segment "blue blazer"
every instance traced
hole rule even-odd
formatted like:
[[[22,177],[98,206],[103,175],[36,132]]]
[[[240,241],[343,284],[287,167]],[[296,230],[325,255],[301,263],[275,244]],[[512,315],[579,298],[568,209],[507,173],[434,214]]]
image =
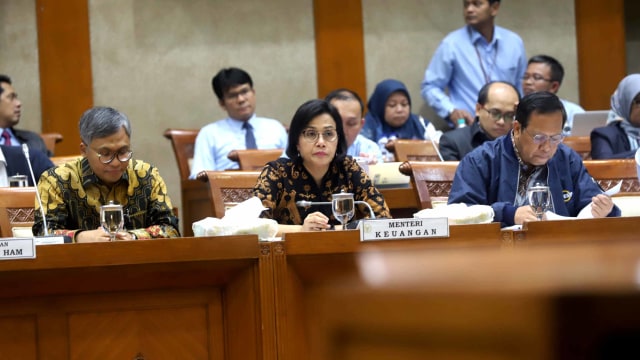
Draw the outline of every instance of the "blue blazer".
[[[593,129],[590,135],[591,143],[591,156],[593,160],[604,159],[615,159],[634,158],[636,150],[631,150],[631,146],[628,138],[624,130],[620,127],[621,121],[615,121],[606,126]]]

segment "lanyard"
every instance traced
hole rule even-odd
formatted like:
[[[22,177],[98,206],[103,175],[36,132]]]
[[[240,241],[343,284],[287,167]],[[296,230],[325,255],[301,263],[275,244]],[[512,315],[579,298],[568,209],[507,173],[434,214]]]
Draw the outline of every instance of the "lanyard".
[[[474,46],[475,51],[485,80],[485,84],[489,83],[491,80],[491,74],[493,70],[493,69],[496,65],[498,48],[498,44],[496,42],[495,50],[494,48],[493,60],[490,68],[488,73],[486,72],[483,63],[482,58],[478,49],[477,43],[475,43]]]

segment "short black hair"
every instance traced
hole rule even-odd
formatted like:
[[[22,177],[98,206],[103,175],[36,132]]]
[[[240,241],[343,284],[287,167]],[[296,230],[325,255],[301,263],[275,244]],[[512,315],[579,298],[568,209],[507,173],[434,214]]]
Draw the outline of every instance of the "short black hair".
[[[494,3],[499,3],[502,1],[500,0],[489,0],[489,3],[490,5]]]
[[[0,83],[7,83],[11,85],[12,83],[11,79],[9,76],[2,74],[0,74]],[[0,88],[0,96],[4,91],[4,89],[1,85]]]
[[[488,102],[488,96],[490,89],[493,84],[500,83],[504,84],[509,86],[514,90],[518,97],[519,102],[521,98],[520,93],[516,87],[512,84],[508,82],[502,81],[492,81],[490,82],[485,84],[480,90],[478,94],[477,104],[484,105]]]
[[[313,99],[305,102],[299,107],[293,117],[289,127],[288,142],[286,153],[289,158],[295,161],[299,158],[297,147],[301,133],[315,117],[324,114],[329,114],[333,119],[336,124],[336,129],[338,136],[338,142],[336,150],[336,158],[344,157],[346,154],[347,147],[343,129],[342,120],[338,110],[326,100],[318,99]]]
[[[330,102],[334,100],[340,100],[344,101],[351,100],[357,100],[361,108],[361,113],[364,114],[364,104],[361,98],[356,92],[346,88],[340,88],[330,92],[325,98],[325,102],[326,101]]]
[[[232,87],[245,84],[249,84],[252,89],[253,87],[253,83],[252,79],[249,74],[245,71],[241,69],[233,67],[221,69],[212,79],[212,88],[218,99],[222,101],[225,93]]]
[[[558,96],[548,91],[541,91],[532,93],[523,97],[516,109],[516,120],[521,124],[522,128],[527,128],[530,117],[534,112],[540,114],[548,114],[560,111],[562,115],[562,127],[563,129],[567,118],[564,106]]]
[[[534,56],[529,59],[528,64],[537,63],[542,63],[546,64],[550,67],[551,77],[551,81],[556,81],[560,84],[562,83],[564,75],[564,69],[558,60],[548,55],[541,54]]]

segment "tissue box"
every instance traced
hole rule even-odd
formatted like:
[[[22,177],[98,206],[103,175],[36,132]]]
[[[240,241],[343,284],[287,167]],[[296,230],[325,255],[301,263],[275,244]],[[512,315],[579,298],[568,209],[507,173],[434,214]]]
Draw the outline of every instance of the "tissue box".
[[[465,204],[451,204],[447,205],[443,205],[433,209],[424,209],[414,214],[414,218],[425,218],[448,217],[450,225],[475,224],[489,223],[493,221],[494,213],[491,206],[483,205],[474,205],[468,206]]]
[[[264,219],[260,218],[252,219],[245,219],[242,223],[218,218],[208,217],[192,224],[192,228],[195,236],[220,236],[231,235],[256,234],[262,240],[274,238],[278,231],[278,225],[276,221],[272,219]]]

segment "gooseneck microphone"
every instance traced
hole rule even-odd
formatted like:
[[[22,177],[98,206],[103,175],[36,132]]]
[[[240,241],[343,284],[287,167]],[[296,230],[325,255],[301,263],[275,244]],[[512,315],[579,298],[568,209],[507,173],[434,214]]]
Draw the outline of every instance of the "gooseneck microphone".
[[[303,200],[301,200],[296,202],[296,205],[300,207],[308,207],[316,205],[332,205],[332,202],[315,202]],[[355,200],[353,204],[364,204],[368,208],[370,215],[371,220],[372,219],[376,219],[375,214],[372,209],[370,205],[367,202],[363,201],[359,201]]]
[[[46,216],[43,208],[43,204],[41,198],[37,189],[37,183],[30,160],[29,153],[29,149],[27,143],[22,143],[22,149],[26,159],[33,183],[36,188],[36,197],[39,205],[42,218],[43,219],[44,233],[45,236],[49,236],[48,228],[46,220]]]

